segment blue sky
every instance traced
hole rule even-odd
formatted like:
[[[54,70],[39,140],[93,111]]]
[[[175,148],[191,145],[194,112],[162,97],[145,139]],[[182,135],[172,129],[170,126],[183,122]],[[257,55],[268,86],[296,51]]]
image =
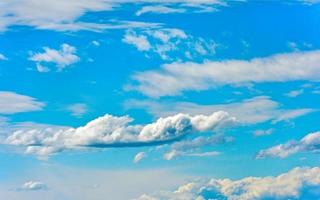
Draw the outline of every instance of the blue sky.
[[[320,5],[318,0],[274,1],[167,0],[163,1],[152,0],[130,1],[97,0],[45,1],[31,0],[5,1],[0,6],[0,147],[0,197],[13,200],[42,198],[50,200],[125,199],[149,200],[172,199],[283,199],[320,199],[319,155],[320,137],[319,117],[320,81]]]

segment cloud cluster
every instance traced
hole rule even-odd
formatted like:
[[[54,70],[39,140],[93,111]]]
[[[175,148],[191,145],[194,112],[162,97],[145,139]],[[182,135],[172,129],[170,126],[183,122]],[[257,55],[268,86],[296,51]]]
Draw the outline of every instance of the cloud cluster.
[[[14,92],[6,91],[0,91],[0,114],[12,114],[16,113],[25,112],[35,111],[42,110],[45,105],[45,103],[37,101],[38,100],[34,98],[29,96],[18,94]]]
[[[37,63],[37,70],[40,72],[48,72],[49,68],[42,66],[41,63],[52,63],[56,66],[58,71],[61,71],[66,67],[75,63],[79,61],[81,59],[75,54],[76,52],[76,48],[70,45],[66,44],[62,44],[60,49],[58,50],[52,49],[48,47],[44,47],[44,52],[42,53],[33,53],[29,58],[29,60],[34,61]]]
[[[320,77],[319,68],[320,70],[320,50],[300,52],[277,54],[262,58],[256,58],[249,60],[235,60],[213,61],[208,61],[201,63],[188,62],[182,63],[179,62],[163,65],[160,70],[153,70],[141,72],[134,74],[131,78],[137,83],[133,83],[129,89],[138,91],[150,97],[155,97],[179,95],[184,91],[194,90],[198,91],[218,87],[225,85],[233,85],[249,83],[276,82],[293,81],[300,80],[319,81]]]
[[[295,168],[288,172],[275,177],[270,176],[266,177],[247,177],[239,180],[221,179],[212,179],[208,181],[202,180],[189,183],[181,186],[176,191],[160,191],[150,195],[144,194],[135,200],[160,200],[164,199],[169,200],[202,200],[206,199],[229,200],[248,200],[271,199],[292,199],[290,198],[299,199],[297,198],[306,199],[311,199],[315,198],[317,194],[312,194],[312,192],[306,196],[304,191],[312,190],[312,188],[320,188],[320,167],[315,167],[313,168]]]
[[[198,115],[192,116],[185,114],[179,114],[159,119],[152,123],[144,125],[129,125],[134,120],[127,116],[123,116],[119,117],[110,115],[105,115],[91,121],[84,126],[76,128],[40,127],[36,128],[27,128],[17,129],[4,140],[3,143],[12,145],[25,146],[27,147],[26,153],[38,154],[40,156],[44,156],[68,149],[73,149],[89,147],[99,147],[103,148],[112,147],[142,146],[157,145],[175,141],[181,139],[189,134],[196,132],[213,131],[232,125],[236,122],[235,118],[231,117],[226,112],[220,111],[209,115]]]
[[[188,35],[183,31],[179,29],[169,28],[158,28],[156,29],[149,29],[137,31],[133,31],[131,30],[127,31],[122,40],[123,42],[134,46],[140,51],[144,51],[148,57],[149,55],[155,54],[159,55],[163,60],[177,60],[182,58],[191,59],[198,56],[206,56],[215,54],[215,50],[217,45],[213,40],[206,41],[202,38],[196,38],[190,35]],[[182,55],[177,55],[179,48],[184,50]]]
[[[284,158],[289,156],[290,155],[301,152],[310,152],[315,153],[320,152],[320,132],[315,132],[307,135],[300,140],[298,141],[290,141],[286,143],[277,145],[273,147],[263,150],[262,150],[257,154],[256,158],[260,159],[262,158],[271,157],[275,157]]]

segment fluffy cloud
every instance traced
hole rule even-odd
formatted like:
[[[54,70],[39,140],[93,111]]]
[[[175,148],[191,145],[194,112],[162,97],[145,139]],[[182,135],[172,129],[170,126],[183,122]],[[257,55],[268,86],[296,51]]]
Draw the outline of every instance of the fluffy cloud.
[[[320,77],[319,68],[320,70],[320,50],[312,51],[287,53],[272,55],[268,57],[260,58],[256,58],[249,60],[238,60],[212,61],[208,61],[201,63],[188,62],[184,63],[178,63],[164,64],[160,70],[152,70],[133,74],[132,79],[137,82],[131,85],[129,89],[138,91],[150,97],[158,97],[170,95],[180,95],[183,91],[194,90],[205,90],[225,85],[230,85],[250,83],[278,82],[302,80],[319,81]]]
[[[140,162],[141,160],[147,156],[148,155],[144,152],[140,152],[136,154],[134,158],[133,162],[136,163]]]
[[[139,36],[132,32],[127,32],[122,41],[129,44],[133,45],[140,51],[148,51],[151,47],[150,43],[149,42],[145,36],[141,35]]]
[[[276,123],[282,121],[287,121],[307,114],[316,110],[306,108],[302,109],[284,109],[280,103],[273,101],[270,97],[266,96],[258,96],[250,99],[246,99],[240,102],[235,102],[224,104],[202,105],[189,102],[164,102],[148,101],[130,100],[125,103],[125,107],[128,109],[133,108],[139,108],[146,109],[151,114],[156,117],[172,115],[180,112],[194,115],[201,114],[209,114],[216,111],[223,110],[229,113],[234,116],[238,119],[240,123],[245,124],[252,124],[269,121]]]
[[[38,64],[45,62],[46,63],[51,63],[55,64],[59,72],[60,71],[61,71],[66,67],[79,61],[81,59],[75,54],[76,52],[76,48],[67,44],[62,44],[60,50],[58,50],[52,49],[48,47],[44,47],[44,52],[42,53],[33,53],[33,54],[29,59],[29,60],[34,61]],[[43,65],[40,69],[38,65],[37,66],[37,68],[39,72],[43,72],[48,71],[48,68],[44,68]]]
[[[271,199],[292,199],[290,198],[312,199],[312,192],[309,196],[304,196],[305,191],[314,187],[320,188],[320,167],[315,167],[313,168],[295,168],[288,172],[275,177],[270,176],[266,177],[247,177],[239,180],[221,179],[212,179],[208,181],[202,180],[189,183],[181,186],[176,191],[160,191],[150,195],[144,194],[136,200],[159,200],[163,199],[172,200],[181,200],[192,199],[197,200],[212,199],[223,200],[227,199],[232,200],[248,200]],[[313,198],[315,198],[317,194],[313,194]]]
[[[8,91],[0,91],[0,114],[12,114],[21,112],[25,112],[42,110],[45,105],[45,103],[37,101],[35,98],[29,96],[23,95]]]
[[[46,184],[43,183],[39,181],[29,181],[27,182],[26,182],[22,185],[20,189],[23,190],[28,190],[32,191],[39,190],[46,190],[47,188]]]
[[[301,152],[311,152],[313,153],[320,152],[320,132],[315,132],[307,135],[300,140],[298,141],[290,141],[286,143],[275,146],[268,149],[262,150],[257,154],[256,158],[260,159],[262,158],[271,157],[275,157],[284,158],[292,154],[298,153]]]
[[[129,125],[134,120],[127,116],[118,117],[110,115],[106,115],[89,122],[84,126],[76,128],[62,128],[47,126],[49,127],[24,128],[15,130],[2,142],[5,144],[23,146],[27,147],[26,153],[33,153],[43,156],[68,149],[73,149],[89,147],[98,147],[102,148],[113,147],[140,146],[157,145],[174,141],[181,139],[189,134],[196,132],[210,131],[214,131],[224,127],[228,127],[236,122],[235,118],[231,117],[226,112],[220,111],[209,115],[200,115],[192,116],[185,114],[179,114],[159,119],[152,123],[144,125]]]

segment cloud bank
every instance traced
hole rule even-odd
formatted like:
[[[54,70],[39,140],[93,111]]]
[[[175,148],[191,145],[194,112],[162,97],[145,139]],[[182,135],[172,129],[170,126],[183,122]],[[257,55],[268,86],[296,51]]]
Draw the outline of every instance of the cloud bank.
[[[271,176],[265,177],[247,177],[239,180],[221,179],[212,179],[208,181],[201,180],[189,183],[181,186],[175,191],[160,191],[150,195],[144,194],[135,200],[160,200],[164,199],[169,200],[203,200],[207,199],[226,200],[248,200],[271,199],[283,199],[281,200],[290,199],[311,199],[315,198],[317,194],[312,194],[312,192],[306,193],[313,188],[320,188],[320,167],[315,167],[313,168],[295,168],[288,172],[275,177]]]
[[[40,156],[45,156],[69,149],[74,149],[92,147],[98,147],[102,148],[115,147],[143,146],[158,145],[178,140],[188,135],[196,132],[213,131],[229,126],[237,122],[234,117],[230,117],[227,112],[220,111],[209,115],[198,115],[192,116],[185,114],[179,114],[159,119],[152,123],[144,125],[129,125],[134,120],[127,116],[123,116],[119,117],[110,115],[105,115],[91,121],[84,126],[76,128],[63,128],[45,127],[17,129],[2,142],[5,144],[23,146],[27,146],[26,153],[36,154]]]

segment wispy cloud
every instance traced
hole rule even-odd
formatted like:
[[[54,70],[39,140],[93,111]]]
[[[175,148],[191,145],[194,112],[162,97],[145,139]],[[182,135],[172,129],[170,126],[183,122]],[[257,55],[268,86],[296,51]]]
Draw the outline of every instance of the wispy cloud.
[[[277,82],[304,80],[316,81],[320,79],[319,69],[320,67],[320,50],[290,53],[277,54],[262,58],[256,58],[249,60],[226,60],[218,62],[214,61],[207,61],[203,63],[197,63],[191,62],[166,64],[162,66],[160,70],[153,70],[136,73],[131,77],[135,82],[127,88],[138,91],[148,96],[156,98],[163,96],[170,96],[179,95],[184,91],[197,91],[206,90],[226,85],[232,85],[250,83]]]
[[[82,103],[75,103],[77,104],[73,104],[67,107],[67,110],[70,111],[73,116],[77,117],[81,117],[85,114],[87,113],[88,109],[86,104]]]
[[[257,97],[241,100],[243,101],[221,104],[211,104],[203,105],[195,103],[189,102],[174,102],[142,100],[128,100],[124,105],[126,109],[135,108],[139,108],[144,109],[151,114],[156,117],[165,116],[171,115],[179,112],[193,114],[193,115],[200,114],[208,114],[220,110],[224,110],[234,116],[238,119],[240,123],[245,124],[252,124],[270,121],[273,123],[277,123],[283,121],[288,121],[315,111],[315,109],[306,108],[294,109],[284,109],[280,103],[273,100],[267,96],[257,96]]]
[[[155,5],[151,6],[145,6],[141,8],[141,9],[136,12],[136,15],[139,16],[143,14],[150,13],[162,14],[175,13],[182,13],[186,12],[186,9],[182,8],[172,8],[167,6],[159,5]]]
[[[262,158],[271,157],[275,157],[284,158],[289,156],[290,155],[302,152],[309,152],[313,153],[320,152],[320,132],[315,132],[307,135],[300,140],[298,141],[290,141],[286,143],[277,145],[273,147],[263,150],[262,150],[257,154],[256,158],[260,159]]]
[[[46,104],[42,102],[41,102],[34,98],[29,96],[18,94],[14,92],[8,91],[0,91],[0,114],[11,114],[23,112],[38,111],[43,109],[43,108]]]

